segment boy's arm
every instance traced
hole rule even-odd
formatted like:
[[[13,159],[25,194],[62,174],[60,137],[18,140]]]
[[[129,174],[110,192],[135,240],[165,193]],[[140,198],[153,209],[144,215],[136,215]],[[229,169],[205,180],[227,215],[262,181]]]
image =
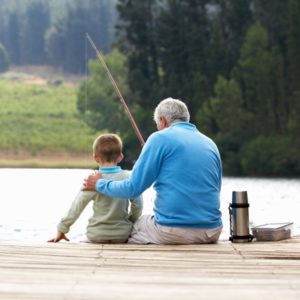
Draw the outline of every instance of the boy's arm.
[[[77,195],[72,204],[68,212],[67,213],[61,220],[57,227],[58,232],[65,233],[69,232],[69,229],[78,218],[88,203],[93,199],[96,194],[95,192],[90,192],[80,191]]]
[[[142,215],[143,205],[143,198],[141,194],[140,196],[134,199],[130,199],[131,204],[130,209],[130,213],[129,220],[133,222],[134,222]]]

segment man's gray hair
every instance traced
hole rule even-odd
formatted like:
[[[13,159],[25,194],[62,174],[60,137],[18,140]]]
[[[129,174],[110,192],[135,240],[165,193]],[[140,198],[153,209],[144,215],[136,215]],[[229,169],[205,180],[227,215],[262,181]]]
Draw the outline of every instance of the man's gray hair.
[[[162,100],[155,109],[154,114],[154,121],[158,124],[161,117],[165,117],[169,125],[176,122],[189,122],[190,118],[190,115],[187,107],[185,103],[180,100],[171,98],[167,98],[163,100]]]

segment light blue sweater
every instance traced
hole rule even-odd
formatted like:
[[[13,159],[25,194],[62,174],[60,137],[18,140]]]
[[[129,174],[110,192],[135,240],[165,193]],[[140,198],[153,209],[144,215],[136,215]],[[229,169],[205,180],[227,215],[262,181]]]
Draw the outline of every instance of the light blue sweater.
[[[144,146],[140,155],[133,168],[132,173],[129,179],[121,181],[115,181],[103,179],[98,180],[96,186],[97,191],[112,197],[131,198],[138,196],[153,184],[156,193],[156,197],[154,203],[154,213],[156,222],[161,225],[176,227],[207,228],[215,228],[222,225],[220,207],[220,194],[222,175],[222,169],[220,155],[216,145],[213,141],[198,131],[193,124],[185,122],[179,122],[163,130],[153,133],[148,139]]]

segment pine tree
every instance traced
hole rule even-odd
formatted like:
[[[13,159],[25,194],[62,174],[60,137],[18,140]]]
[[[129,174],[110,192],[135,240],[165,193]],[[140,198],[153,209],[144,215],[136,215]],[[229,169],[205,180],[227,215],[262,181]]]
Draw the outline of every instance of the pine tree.
[[[7,70],[9,66],[9,59],[8,54],[4,46],[0,43],[0,72],[3,72]]]
[[[288,62],[290,79],[289,90],[289,94],[290,94],[288,106],[289,110],[289,130],[292,136],[295,140],[297,146],[300,146],[299,136],[300,128],[300,63],[300,5],[299,1],[295,0],[289,0],[289,15],[288,38]],[[300,154],[299,156],[299,162],[300,160]]]
[[[45,50],[45,33],[49,26],[50,22],[49,9],[47,3],[34,1],[29,4],[26,10],[25,17],[23,21],[22,26],[20,46],[21,51],[20,55],[22,64],[45,64],[46,55]]]
[[[9,17],[7,29],[7,35],[6,42],[7,48],[10,54],[10,58],[13,63],[16,64],[20,64],[21,59],[20,58],[20,35],[21,31],[20,16],[19,14],[15,12],[10,12]]]
[[[252,0],[217,0],[216,2],[220,8],[220,12],[218,16],[220,20],[222,28],[224,32],[223,34],[226,42],[226,47],[228,52],[228,56],[229,66],[233,67],[236,64],[239,57],[241,45],[243,44],[246,32],[253,23],[253,14],[251,8]]]
[[[119,47],[125,52],[128,57],[129,71],[129,84],[131,89],[135,95],[134,100],[138,101],[146,109],[152,107],[155,100],[158,99],[159,71],[156,40],[156,16],[158,7],[156,0],[147,0],[143,1],[135,0],[119,0],[117,7],[122,22],[118,27],[118,33],[120,37],[119,42]]]
[[[281,125],[279,118],[280,108],[284,95],[283,88],[281,82],[283,74],[282,65],[282,60],[279,53],[275,49],[270,49],[267,32],[259,22],[251,27],[247,33],[245,41],[241,49],[241,55],[238,64],[238,70],[235,74],[239,78],[243,93],[243,108],[256,115],[256,119],[253,126],[258,134],[269,134],[280,131]],[[274,83],[279,84],[278,86],[274,86]]]

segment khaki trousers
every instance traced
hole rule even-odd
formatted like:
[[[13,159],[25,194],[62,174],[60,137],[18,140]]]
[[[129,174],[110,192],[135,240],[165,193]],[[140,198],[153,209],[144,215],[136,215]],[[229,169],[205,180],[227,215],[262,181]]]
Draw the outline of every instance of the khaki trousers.
[[[134,223],[132,232],[130,237],[127,243],[134,244],[201,244],[216,243],[218,240],[222,230],[222,226],[217,228],[209,229],[185,228],[172,227],[162,226],[156,223],[153,215],[143,215]]]

